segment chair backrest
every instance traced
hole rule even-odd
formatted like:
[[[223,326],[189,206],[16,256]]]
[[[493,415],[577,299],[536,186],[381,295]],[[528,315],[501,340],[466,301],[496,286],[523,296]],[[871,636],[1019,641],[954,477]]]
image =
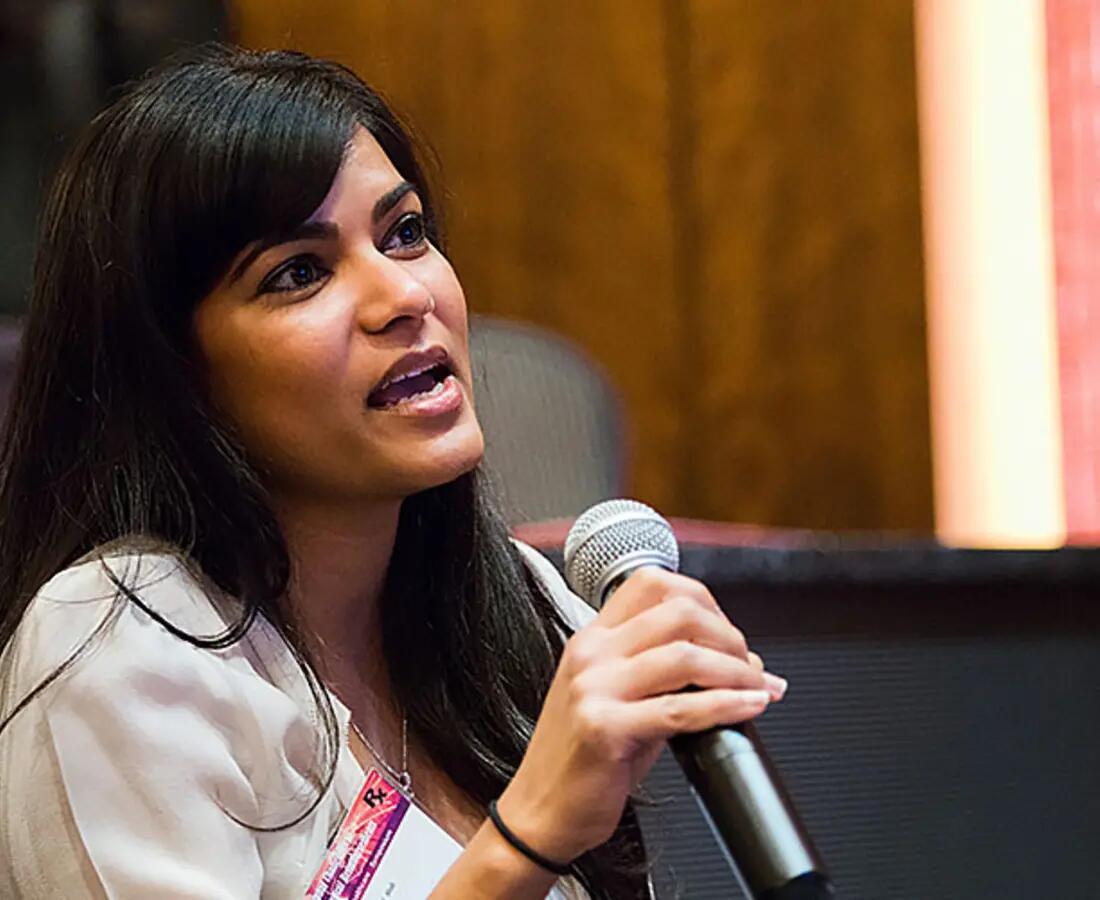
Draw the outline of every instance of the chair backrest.
[[[621,406],[608,380],[591,360],[569,342],[533,326],[477,315],[471,319],[470,331],[477,410],[487,441],[486,464],[496,475],[511,524],[574,516],[593,503],[621,494],[625,485]]]

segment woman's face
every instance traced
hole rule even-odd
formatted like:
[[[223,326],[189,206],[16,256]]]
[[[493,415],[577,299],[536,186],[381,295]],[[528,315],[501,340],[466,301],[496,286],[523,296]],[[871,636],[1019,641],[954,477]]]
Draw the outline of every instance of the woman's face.
[[[359,128],[326,199],[296,234],[279,236],[275,245],[257,242],[244,249],[216,288],[198,304],[192,324],[213,405],[235,426],[254,460],[265,466],[277,494],[311,500],[392,500],[450,481],[474,467],[483,455],[483,439],[473,408],[464,295],[452,267],[425,236],[421,202],[367,130]]]

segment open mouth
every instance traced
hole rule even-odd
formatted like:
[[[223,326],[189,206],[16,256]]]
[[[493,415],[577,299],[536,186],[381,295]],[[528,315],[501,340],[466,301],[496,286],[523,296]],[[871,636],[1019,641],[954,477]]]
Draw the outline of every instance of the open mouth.
[[[367,404],[370,408],[385,409],[394,407],[404,402],[421,399],[443,392],[446,380],[452,373],[449,367],[444,363],[436,363],[396,377],[386,381],[368,395]]]

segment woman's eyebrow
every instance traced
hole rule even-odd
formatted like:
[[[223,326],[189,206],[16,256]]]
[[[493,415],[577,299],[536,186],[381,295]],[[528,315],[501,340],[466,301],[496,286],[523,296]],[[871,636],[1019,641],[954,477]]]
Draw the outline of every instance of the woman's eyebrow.
[[[372,210],[372,221],[376,224],[390,212],[407,193],[416,191],[416,186],[407,181],[402,181],[382,195],[375,203]]]
[[[334,222],[324,221],[312,221],[298,224],[288,230],[270,234],[258,240],[245,254],[232,271],[229,280],[229,284],[235,283],[258,257],[267,250],[285,243],[314,238],[336,238],[340,230]]]

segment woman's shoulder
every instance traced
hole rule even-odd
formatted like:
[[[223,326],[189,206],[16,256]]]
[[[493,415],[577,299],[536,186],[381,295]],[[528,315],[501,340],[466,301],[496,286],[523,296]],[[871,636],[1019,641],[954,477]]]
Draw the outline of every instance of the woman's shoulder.
[[[47,606],[51,604],[100,603],[135,594],[159,614],[176,613],[186,620],[208,625],[212,611],[216,619],[222,618],[212,597],[216,590],[202,574],[197,565],[181,550],[145,539],[137,538],[103,545],[56,573],[38,589],[31,606]]]
[[[317,705],[289,650],[262,616],[257,616],[239,640],[217,641],[235,622],[240,611],[184,556],[174,550],[115,548],[78,561],[52,577],[35,595],[0,662],[0,721],[23,703],[26,707],[10,721],[14,731],[0,739],[0,764],[30,760],[46,747],[69,801],[89,817],[106,802],[94,785],[121,782],[140,770],[152,797],[166,785],[174,804],[182,791],[213,798],[240,820],[266,825],[292,819],[315,790],[312,781],[322,751]],[[263,787],[262,797],[254,793],[254,784]]]
[[[525,563],[551,598],[566,621],[576,630],[588,624],[596,615],[596,611],[586,602],[569,588],[562,576],[550,560],[535,548],[524,542],[513,538],[513,544],[519,551]]]
[[[0,679],[0,719],[24,703],[0,737],[0,769],[20,776],[0,781],[0,855],[14,859],[16,883],[30,883],[59,858],[65,873],[79,862],[77,875],[100,880],[107,896],[258,896],[268,883],[299,884],[337,814],[338,800],[328,795],[316,815],[271,839],[280,856],[263,862],[266,845],[239,822],[270,826],[298,817],[313,795],[317,749],[312,721],[253,650],[254,633],[224,647],[186,639],[217,636],[232,622],[221,612],[217,594],[182,556],[173,552],[114,550],[80,561],[56,574],[37,592],[5,654]],[[132,850],[138,845],[164,864],[158,869]],[[17,835],[13,822],[15,809],[27,809]]]
[[[101,675],[114,665],[131,671],[147,663],[161,670],[175,657],[188,654],[191,646],[171,633],[176,631],[197,637],[210,637],[223,632],[228,624],[223,605],[183,555],[166,549],[124,548],[116,546],[83,558],[52,576],[34,595],[5,654],[10,657],[8,678],[15,683],[39,682],[63,665],[76,671],[89,668]]]
[[[188,696],[195,703],[230,699],[234,692],[232,670],[217,653],[204,652],[201,639],[223,634],[228,624],[211,592],[182,555],[166,550],[113,548],[91,554],[55,574],[35,593],[3,654],[0,676],[4,687],[0,715],[31,695],[42,694],[33,704],[43,715],[77,704],[93,705],[102,712],[116,706],[120,715],[143,694]],[[200,639],[193,643],[180,635]]]
[[[237,758],[256,758],[290,740],[294,747],[276,761],[306,771],[324,713],[304,671],[278,630],[261,614],[249,617],[247,627],[237,628],[246,612],[240,602],[217,587],[188,556],[172,548],[128,543],[104,548],[58,572],[37,591],[0,660],[0,720],[32,695],[32,717],[56,717],[60,710],[93,711],[103,721],[161,715],[166,708],[185,713],[191,730],[231,746]],[[346,726],[346,710],[333,699],[333,710],[342,728]]]

